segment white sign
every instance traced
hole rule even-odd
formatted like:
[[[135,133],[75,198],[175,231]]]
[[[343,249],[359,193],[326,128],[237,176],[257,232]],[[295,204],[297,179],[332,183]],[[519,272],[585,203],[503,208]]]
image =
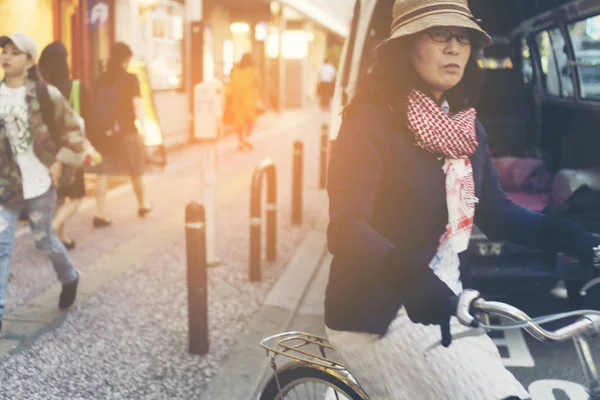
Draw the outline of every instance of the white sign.
[[[109,15],[109,6],[103,2],[99,2],[94,5],[90,11],[90,15],[89,20],[91,25],[104,25],[107,23]]]
[[[210,81],[197,84],[194,88],[194,137],[198,139],[216,139],[219,125],[222,114],[221,97],[219,86],[216,80]]]

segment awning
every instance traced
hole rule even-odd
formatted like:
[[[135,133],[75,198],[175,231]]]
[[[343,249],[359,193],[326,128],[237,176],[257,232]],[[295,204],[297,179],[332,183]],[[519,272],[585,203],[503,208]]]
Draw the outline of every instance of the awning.
[[[337,34],[343,37],[348,37],[350,23],[355,0],[279,0],[280,3],[302,14],[312,21]]]

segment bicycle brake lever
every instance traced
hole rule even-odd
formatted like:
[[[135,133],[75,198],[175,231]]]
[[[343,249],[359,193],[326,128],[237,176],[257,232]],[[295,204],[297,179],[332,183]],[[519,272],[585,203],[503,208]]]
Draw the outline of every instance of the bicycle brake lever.
[[[476,299],[480,297],[480,294],[477,290],[467,289],[461,293],[458,299],[458,304],[456,312],[456,316],[460,323],[466,326],[470,327],[475,328],[479,327],[479,322],[471,313],[471,306]]]

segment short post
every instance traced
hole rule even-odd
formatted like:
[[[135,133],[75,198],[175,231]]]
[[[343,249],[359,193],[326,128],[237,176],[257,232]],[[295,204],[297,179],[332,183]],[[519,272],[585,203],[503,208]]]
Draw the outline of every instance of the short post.
[[[275,164],[270,163],[265,170],[267,181],[267,202],[266,206],[267,210],[267,230],[266,234],[267,238],[266,249],[266,255],[267,261],[272,262],[276,260],[277,225],[277,198],[276,175],[276,171]]]
[[[291,219],[293,225],[302,225],[303,197],[303,142],[295,141],[293,145],[293,161],[292,184],[292,196]]]
[[[263,177],[266,176],[267,180],[267,219],[266,223],[267,227],[266,238],[267,236],[266,252],[268,261],[274,261],[276,258],[276,237],[277,219],[276,196],[277,192],[276,183],[276,167],[272,160],[266,159],[260,165],[255,168],[252,180],[251,189],[250,214],[250,243],[249,266],[249,277],[251,281],[261,281],[261,257],[262,251],[261,247],[262,215],[262,185]]]
[[[208,341],[207,280],[206,235],[205,210],[203,206],[195,202],[188,204],[185,211],[186,233],[187,284],[188,288],[188,318],[189,352],[193,354],[203,355],[208,353],[209,345]]]
[[[326,180],[327,168],[329,144],[328,124],[322,124],[321,129],[321,136],[320,159],[320,164],[319,189],[326,189]]]

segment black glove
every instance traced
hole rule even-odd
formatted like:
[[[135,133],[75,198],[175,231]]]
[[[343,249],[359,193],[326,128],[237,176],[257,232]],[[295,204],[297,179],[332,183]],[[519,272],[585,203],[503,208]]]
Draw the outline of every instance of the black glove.
[[[427,266],[425,266],[422,273],[404,287],[401,294],[408,316],[412,322],[427,325],[441,325],[442,345],[449,348],[452,339],[450,329],[450,318],[456,314],[457,304],[457,297],[453,291]]]
[[[412,322],[427,325],[440,325],[442,336],[442,346],[447,347],[451,344],[450,323],[450,317],[456,314],[458,299],[452,290],[441,280],[437,276],[427,264],[423,264],[407,257],[403,251],[397,248],[392,248],[385,256],[381,265],[381,271],[382,284],[399,293],[402,299],[409,318]]]

